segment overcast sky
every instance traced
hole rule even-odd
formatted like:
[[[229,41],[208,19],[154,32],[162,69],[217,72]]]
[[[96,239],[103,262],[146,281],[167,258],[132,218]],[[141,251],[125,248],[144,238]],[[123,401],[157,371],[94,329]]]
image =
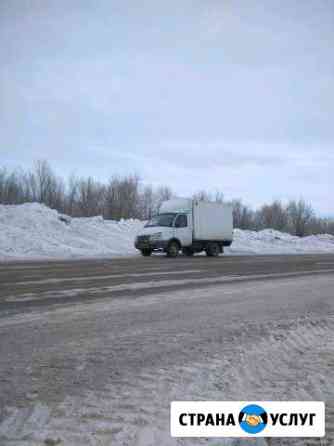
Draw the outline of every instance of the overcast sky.
[[[334,215],[334,0],[245,1],[241,0],[167,0],[130,1],[95,0],[0,0],[0,165],[30,167],[36,159],[48,159],[58,175],[66,176],[72,172],[105,181],[113,174],[136,172],[148,183],[169,184],[178,195],[186,196],[199,189],[222,190],[227,198],[238,197],[255,207],[269,200],[304,196],[321,215]]]

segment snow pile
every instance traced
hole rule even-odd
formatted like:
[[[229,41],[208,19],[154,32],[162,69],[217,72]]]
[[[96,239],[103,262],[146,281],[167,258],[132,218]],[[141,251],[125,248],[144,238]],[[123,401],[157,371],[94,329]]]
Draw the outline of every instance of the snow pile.
[[[139,254],[134,247],[134,239],[136,235],[143,227],[144,223],[134,219],[117,221],[105,220],[101,217],[81,218],[71,218],[38,203],[29,203],[21,205],[0,205],[0,260],[21,259],[61,258],[90,257],[107,257]],[[278,254],[301,253],[334,253],[334,236],[325,234],[301,238],[269,229],[257,232],[235,229],[233,245],[224,251],[228,254]]]
[[[299,237],[271,229],[267,229],[259,231],[254,231],[235,229],[233,242],[230,248],[226,248],[224,252],[231,254],[276,254],[321,253],[334,253],[334,236],[327,234],[313,235],[305,237]]]
[[[137,254],[133,244],[136,233],[144,226],[140,220],[122,220],[118,222],[110,220],[104,220],[101,216],[88,218],[72,218],[63,215],[43,205],[35,203],[29,203],[21,205],[0,205],[0,259],[53,258],[98,257],[105,257]]]

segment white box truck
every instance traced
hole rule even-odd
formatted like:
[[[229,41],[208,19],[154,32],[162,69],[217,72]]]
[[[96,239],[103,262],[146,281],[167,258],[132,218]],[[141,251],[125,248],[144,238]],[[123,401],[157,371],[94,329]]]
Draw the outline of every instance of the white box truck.
[[[233,227],[232,206],[228,204],[220,203],[207,202],[189,199],[172,199],[162,203],[159,214],[153,217],[145,226],[141,232],[135,239],[135,247],[145,256],[150,256],[153,251],[165,251],[169,257],[176,257],[182,249],[184,255],[191,256],[204,250],[208,256],[217,256],[223,252],[224,246],[230,246],[233,238]]]

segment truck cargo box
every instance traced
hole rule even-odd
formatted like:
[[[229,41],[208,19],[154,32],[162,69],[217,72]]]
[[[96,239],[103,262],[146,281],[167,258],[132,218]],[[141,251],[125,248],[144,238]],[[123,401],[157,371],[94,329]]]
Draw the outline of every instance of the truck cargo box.
[[[193,236],[194,240],[213,240],[217,241],[222,240],[232,240],[233,236],[233,228],[232,205],[227,204],[199,201],[194,201],[193,206]]]

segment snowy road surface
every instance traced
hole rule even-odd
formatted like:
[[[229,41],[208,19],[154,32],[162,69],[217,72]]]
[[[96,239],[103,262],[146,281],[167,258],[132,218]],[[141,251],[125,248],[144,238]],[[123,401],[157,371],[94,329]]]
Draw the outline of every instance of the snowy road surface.
[[[164,257],[71,262],[21,263],[0,265],[0,445],[130,445],[134,446],[256,444],[260,445],[311,444],[334,445],[334,256],[330,255],[223,257],[211,259],[205,257],[168,259]],[[268,440],[172,439],[169,434],[169,402],[179,400],[326,400],[326,438],[321,440],[283,439]]]

